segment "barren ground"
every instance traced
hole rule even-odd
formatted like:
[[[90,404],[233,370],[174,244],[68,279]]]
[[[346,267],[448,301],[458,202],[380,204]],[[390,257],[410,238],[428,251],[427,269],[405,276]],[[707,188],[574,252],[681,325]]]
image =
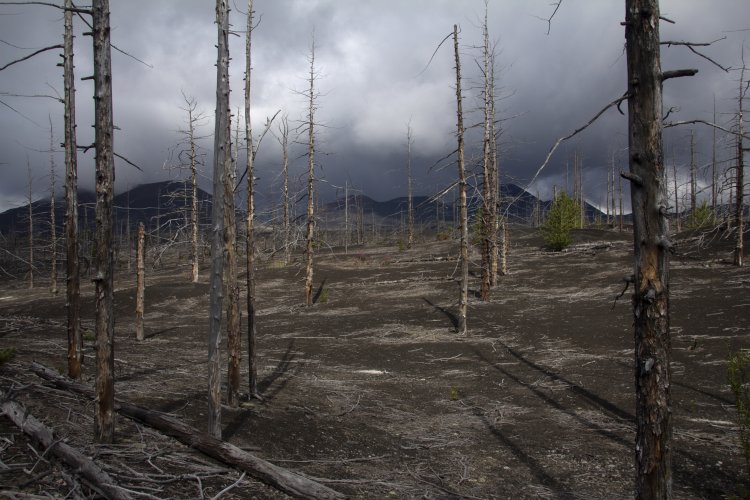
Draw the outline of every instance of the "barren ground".
[[[469,337],[457,337],[453,330],[458,297],[454,242],[427,241],[401,253],[396,245],[318,251],[315,279],[321,295],[314,307],[302,307],[302,274],[297,264],[285,268],[274,261],[264,263],[258,278],[259,381],[264,400],[222,410],[223,438],[274,463],[307,474],[354,498],[632,498],[634,441],[633,348],[629,292],[612,307],[623,277],[632,273],[630,234],[593,230],[578,232],[572,250],[555,254],[541,251],[539,239],[526,229],[511,232],[510,275],[502,277],[488,304],[473,297],[469,305]],[[683,239],[672,262],[671,284],[673,362],[674,486],[676,498],[714,498],[748,494],[750,483],[739,445],[736,412],[726,379],[726,361],[730,351],[750,347],[750,270],[728,265],[729,246],[718,240],[700,252],[694,239]],[[93,446],[93,402],[46,386],[26,369],[33,360],[65,373],[65,290],[53,298],[45,288],[29,290],[20,282],[0,282],[0,347],[16,347],[16,357],[0,370],[0,386],[65,439],[91,456],[126,489],[159,498],[207,498],[238,481],[240,474],[154,431],[119,416],[115,446]],[[208,274],[197,284],[188,283],[186,261],[147,271],[145,342],[134,340],[135,279],[123,268],[116,280],[116,397],[176,416],[201,430],[206,428]],[[36,448],[3,416],[0,420],[0,490],[38,495],[92,495],[90,488],[65,467]],[[93,385],[93,298],[91,284],[85,281],[82,317],[87,333],[84,381]],[[281,494],[245,476],[226,497],[284,498]],[[478,276],[473,275],[469,293],[478,290]]]

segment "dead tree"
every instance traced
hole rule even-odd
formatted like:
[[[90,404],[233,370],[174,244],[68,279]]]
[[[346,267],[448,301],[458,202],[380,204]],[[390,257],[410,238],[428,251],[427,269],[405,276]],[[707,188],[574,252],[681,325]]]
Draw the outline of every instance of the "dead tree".
[[[697,206],[697,166],[695,160],[695,151],[694,132],[692,129],[690,132],[690,200],[691,220],[694,219]]]
[[[491,116],[492,106],[491,100],[492,94],[490,87],[490,56],[488,22],[488,7],[485,2],[485,16],[483,26],[483,64],[484,88],[482,94],[484,101],[483,145],[482,174],[482,212],[480,222],[481,254],[481,276],[480,297],[484,302],[489,300],[492,281],[492,254],[495,226],[492,214],[494,197],[492,192],[493,178],[491,171],[491,137],[493,117]]]
[[[411,147],[414,141],[412,134],[411,123],[407,123],[407,161],[406,165],[407,181],[407,248],[411,248],[413,244],[414,234],[414,220],[413,197],[412,181],[411,156]]]
[[[68,341],[67,357],[68,361],[68,376],[77,380],[80,376],[82,359],[82,336],[80,330],[80,284],[79,261],[78,222],[76,130],[75,111],[75,92],[72,11],[72,0],[65,0],[63,69],[64,85],[64,136],[66,181],[65,186],[66,215],[65,228],[66,262],[67,337]]]
[[[254,190],[254,158],[255,154],[253,142],[251,120],[251,84],[252,40],[251,36],[253,28],[253,0],[248,0],[247,15],[245,77],[244,103],[246,161],[247,189],[246,241],[246,259],[247,275],[246,279],[247,291],[247,324],[248,346],[248,367],[249,397],[259,397],[257,386],[257,344],[256,340],[257,334],[256,316],[255,257],[254,221],[255,215]]]
[[[57,239],[55,209],[56,183],[54,152],[54,143],[52,121],[50,115],[49,119],[50,125],[50,212],[50,224],[51,254],[50,263],[51,267],[50,284],[50,292],[54,295],[58,294],[57,285]]]
[[[736,169],[735,219],[737,233],[733,262],[735,266],[743,267],[744,241],[744,150],[743,146],[744,124],[743,103],[746,91],[745,82],[744,48],[743,47],[742,61],[743,63],[740,71],[737,122],[736,149],[737,152]]]
[[[494,234],[490,241],[491,246],[490,261],[491,272],[490,277],[492,286],[496,285],[498,274],[504,275],[508,274],[508,236],[507,219],[500,211],[501,206],[499,161],[498,154],[498,132],[495,125],[496,121],[495,90],[495,56],[491,53],[490,60],[490,118],[490,142],[491,152],[490,160],[491,212],[493,222]],[[499,234],[502,234],[502,241],[498,243]]]
[[[225,162],[224,169],[224,240],[226,311],[227,352],[228,372],[227,402],[232,407],[237,407],[239,402],[241,348],[239,294],[236,246],[237,242],[236,231],[236,218],[234,196],[235,176],[235,168],[238,155],[232,158],[230,145],[230,161]],[[235,145],[238,145],[239,133],[239,120],[238,118]],[[239,152],[238,146],[234,151]]]
[[[27,163],[28,190],[27,193],[28,219],[28,288],[33,290],[34,284],[34,267],[33,263],[34,259],[34,236],[33,213],[33,193],[32,189],[33,185],[33,180],[31,167],[29,158],[27,153],[26,157]]]
[[[305,304],[310,307],[313,303],[313,270],[314,230],[315,226],[314,211],[314,164],[315,142],[314,128],[315,96],[314,86],[315,78],[315,71],[314,67],[315,57],[315,43],[313,38],[311,46],[310,65],[309,84],[308,131],[308,158],[307,209],[306,244],[305,300]]]
[[[712,160],[711,164],[712,168],[712,179],[711,202],[711,210],[712,216],[715,220],[717,217],[717,201],[718,183],[716,157],[716,127],[712,127]],[[713,123],[716,123],[716,115],[715,94],[713,97]]]
[[[109,0],[93,0],[94,85],[95,101],[96,192],[96,248],[95,253],[96,275],[94,279],[96,290],[96,318],[95,323],[96,345],[96,383],[97,395],[95,415],[95,441],[102,443],[110,443],[114,440],[115,422],[114,398],[114,262],[113,211],[114,181],[112,91]]]
[[[461,76],[460,69],[460,60],[458,38],[458,26],[454,25],[453,35],[456,76],[457,118],[458,164],[459,208],[460,228],[460,251],[461,285],[459,299],[459,310],[457,326],[457,332],[461,335],[467,335],[468,276],[468,237],[467,184],[465,172],[464,155],[464,130],[462,106]]]
[[[196,131],[196,126],[203,116],[201,112],[196,115],[197,103],[195,99],[184,94],[182,94],[186,106],[182,109],[187,112],[188,116],[187,124],[188,126],[187,130],[180,132],[186,136],[188,143],[188,160],[190,172],[191,199],[190,218],[191,252],[191,282],[196,283],[199,277],[198,223],[199,225],[197,169],[199,161],[197,152]]]
[[[226,165],[231,159],[229,148],[230,117],[229,104],[229,79],[228,75],[229,57],[228,41],[229,25],[229,8],[227,0],[216,0],[217,52],[216,108],[214,138],[212,226],[211,245],[211,263],[209,305],[208,385],[208,433],[214,437],[221,439],[221,391],[220,354],[224,259],[223,255],[224,195],[224,178]]]
[[[635,349],[636,408],[636,498],[671,498],[672,490],[672,433],[669,312],[669,286],[668,279],[670,243],[667,213],[666,173],[663,158],[662,125],[662,83],[666,76],[661,70],[659,29],[660,15],[658,0],[626,0],[626,18],[625,25],[628,89],[629,171],[634,230],[634,287],[633,300]]]
[[[681,218],[679,205],[678,188],[678,183],[677,166],[673,159],[673,172],[674,194],[674,209],[676,221],[676,228],[677,232],[681,232]]]
[[[137,276],[136,283],[136,317],[135,321],[136,335],[136,339],[140,341],[144,339],[144,327],[143,322],[145,290],[145,262],[144,253],[145,231],[143,222],[139,222],[136,257],[136,272]]]
[[[283,205],[282,212],[282,219],[284,240],[284,260],[285,266],[289,264],[291,251],[290,228],[289,197],[289,186],[288,169],[289,165],[288,142],[289,129],[287,116],[283,115],[279,127],[279,131],[281,135],[280,142],[282,149],[282,201]]]

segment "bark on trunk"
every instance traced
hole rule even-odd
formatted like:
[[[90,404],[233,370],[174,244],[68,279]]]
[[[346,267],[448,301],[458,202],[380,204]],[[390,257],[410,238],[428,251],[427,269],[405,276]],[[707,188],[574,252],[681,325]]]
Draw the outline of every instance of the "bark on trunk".
[[[248,0],[247,18],[245,76],[245,99],[244,108],[247,180],[247,213],[246,224],[247,310],[248,360],[248,367],[249,397],[258,397],[257,382],[256,338],[257,334],[255,296],[255,249],[254,226],[255,209],[254,198],[254,150],[251,121],[251,78],[253,13],[253,0]]]
[[[314,215],[314,155],[315,151],[314,120],[315,103],[314,102],[314,85],[315,75],[314,70],[315,44],[313,39],[311,50],[309,85],[308,132],[308,180],[307,193],[308,197],[307,212],[306,241],[306,262],[305,285],[305,304],[310,307],[313,303],[313,243],[315,222]]]
[[[288,176],[288,167],[289,163],[288,150],[288,123],[286,115],[282,119],[281,134],[282,132],[282,170],[283,184],[282,188],[283,210],[284,251],[284,261],[285,265],[289,265],[291,254],[290,224],[289,201]]]
[[[94,279],[96,287],[96,318],[95,322],[96,344],[96,381],[97,393],[95,417],[95,441],[102,443],[111,443],[114,439],[115,424],[114,399],[114,299],[113,266],[114,262],[113,211],[114,183],[112,89],[109,7],[109,0],[93,0],[94,71],[95,99],[96,188],[96,275]]]
[[[228,76],[229,54],[228,45],[229,9],[227,0],[216,0],[217,46],[217,69],[213,172],[213,188],[210,290],[209,303],[208,375],[208,433],[216,438],[221,440],[221,395],[220,388],[221,378],[220,361],[221,325],[223,290],[224,257],[223,253],[224,197],[224,188],[223,183],[226,162],[230,161],[229,146],[229,81]]]
[[[126,402],[118,401],[116,410],[123,415],[152,427],[209,456],[248,473],[255,478],[288,494],[300,498],[322,499],[333,498],[344,498],[341,494],[301,474],[274,465],[225,441],[191,427],[169,415],[149,410]],[[92,398],[96,395],[88,386],[61,378],[54,371],[34,362],[32,369],[39,377],[51,381],[55,386]]]
[[[52,121],[50,115],[49,119],[50,123],[50,225],[51,253],[50,264],[51,268],[50,279],[50,292],[54,295],[58,294],[57,283],[57,232],[55,210],[56,182],[55,173],[54,148],[54,143]]]
[[[468,276],[468,237],[467,188],[464,161],[464,131],[462,105],[460,62],[457,25],[453,25],[454,51],[456,75],[457,121],[458,156],[459,198],[460,238],[460,251],[461,285],[459,299],[459,312],[457,320],[457,332],[461,335],[467,335]]]
[[[407,209],[408,213],[407,218],[407,248],[411,248],[413,244],[414,234],[414,222],[413,199],[412,181],[411,160],[411,146],[413,142],[411,127],[411,123],[407,127],[407,163],[406,167],[407,171]]]
[[[626,0],[626,44],[628,79],[629,162],[634,225],[634,269],[635,287],[633,298],[635,349],[636,414],[636,498],[670,498],[672,493],[672,472],[670,369],[669,292],[668,276],[669,262],[666,179],[663,161],[662,128],[662,76],[660,63],[659,14],[658,0]]]
[[[491,171],[491,107],[489,37],[487,15],[487,7],[486,5],[483,29],[483,63],[484,85],[483,93],[484,105],[483,144],[482,211],[480,223],[481,253],[481,274],[480,297],[482,301],[488,301],[490,297],[490,291],[492,283],[492,244],[494,229],[494,224],[492,213],[493,196],[491,187],[493,182]]]
[[[65,224],[67,332],[68,346],[67,350],[68,376],[77,380],[81,374],[82,352],[82,336],[80,330],[80,282],[78,228],[77,173],[77,158],[75,112],[75,81],[74,76],[72,11],[66,10],[64,14],[64,49],[63,62],[64,84],[64,107],[65,179],[66,220]],[[65,8],[72,8],[72,0],[65,0]]]
[[[47,427],[32,415],[19,403],[12,401],[3,401],[0,405],[2,411],[13,423],[34,440],[44,447],[44,454],[51,452],[62,460],[78,474],[84,477],[99,494],[107,498],[116,499],[129,499],[133,497],[118,488],[116,484],[109,475],[98,467],[95,462],[76,449],[68,445],[58,437],[56,438],[52,430]],[[0,391],[0,397],[5,397]]]
[[[236,247],[236,218],[234,197],[235,173],[235,167],[238,154],[234,158],[225,163],[224,182],[224,219],[225,223],[224,230],[225,277],[226,283],[226,313],[227,347],[228,352],[227,361],[227,403],[232,407],[236,408],[239,403],[241,351],[239,292]],[[235,136],[235,151],[238,153],[238,127]]]
[[[739,87],[738,110],[737,160],[735,213],[737,237],[734,255],[734,265],[739,267],[743,266],[744,246],[744,161],[743,141],[744,129],[743,102],[745,87],[744,78],[745,68],[743,60]]]
[[[145,290],[145,263],[144,252],[145,232],[143,222],[139,223],[137,246],[136,268],[137,278],[136,309],[136,319],[135,323],[137,340],[144,340],[144,327],[143,322]]]
[[[192,113],[194,108],[188,103],[188,115],[190,151],[191,187],[191,212],[190,216],[192,252],[191,253],[191,278],[193,283],[198,282],[199,276],[199,260],[198,237],[198,195],[197,172],[197,156],[196,151],[194,121]]]

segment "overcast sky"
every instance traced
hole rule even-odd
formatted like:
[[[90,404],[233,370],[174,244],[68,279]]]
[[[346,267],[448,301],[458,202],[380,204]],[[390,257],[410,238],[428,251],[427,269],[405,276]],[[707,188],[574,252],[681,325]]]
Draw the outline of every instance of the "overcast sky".
[[[253,128],[259,133],[266,118],[279,110],[288,114],[292,129],[305,117],[306,103],[299,93],[307,87],[311,38],[315,32],[318,103],[318,154],[324,197],[331,198],[346,179],[378,201],[405,195],[406,129],[410,120],[414,138],[412,158],[417,194],[434,194],[455,178],[454,166],[428,173],[429,168],[455,148],[455,79],[452,45],[446,42],[425,69],[439,42],[459,24],[467,124],[479,123],[477,89],[483,0],[255,0],[257,27],[253,33]],[[553,20],[549,35],[546,20],[553,11],[550,0],[489,0],[489,30],[498,53],[498,86],[503,99],[497,107],[503,126],[501,164],[504,180],[526,187],[555,140],[587,122],[597,111],[626,90],[623,0],[565,0]],[[215,104],[216,35],[214,2],[207,0],[123,0],[111,2],[112,42],[150,66],[113,51],[115,150],[143,168],[143,173],[116,159],[116,192],[136,185],[183,175],[165,170],[187,121],[181,91],[194,97],[206,118],[199,134],[212,135]],[[52,119],[56,144],[62,142],[62,105],[52,99],[15,97],[7,94],[62,94],[62,71],[56,50],[0,71],[0,211],[23,204],[28,188],[26,154],[32,167],[34,198],[49,195],[49,115]],[[662,23],[661,39],[703,42],[727,37],[702,51],[724,66],[739,67],[742,44],[750,34],[750,4],[745,0],[662,0],[661,12],[677,24]],[[665,82],[664,109],[674,107],[669,119],[712,119],[714,96],[720,123],[728,123],[736,104],[739,72],[725,72],[683,47],[662,48],[663,69],[698,68],[698,76]],[[588,200],[598,202],[604,200],[606,168],[614,151],[620,168],[626,168],[626,117],[611,109],[593,126],[560,148],[530,191],[549,198],[553,186],[566,187],[566,163],[576,150],[583,160]],[[57,9],[37,6],[0,6],[0,66],[44,46],[62,43],[62,15]],[[85,25],[76,19],[76,58],[78,141],[82,146],[93,142],[92,82],[79,79],[92,74],[90,38],[81,36]],[[260,203],[275,203],[281,157],[276,141],[268,135],[257,157]],[[231,38],[232,110],[242,106],[244,59],[244,2],[233,4],[231,20],[239,35]],[[687,173],[690,128],[669,130],[665,136],[667,163],[674,161]],[[712,132],[705,127],[695,126],[698,165],[710,163]],[[79,178],[82,188],[93,187],[93,151],[79,155]],[[305,167],[303,145],[293,145],[291,169],[296,179]],[[212,137],[201,140],[207,158],[202,186],[209,190]],[[63,178],[63,154],[55,153],[59,187]],[[471,155],[482,149],[474,136],[467,144]],[[720,142],[719,159],[731,157],[730,147]]]

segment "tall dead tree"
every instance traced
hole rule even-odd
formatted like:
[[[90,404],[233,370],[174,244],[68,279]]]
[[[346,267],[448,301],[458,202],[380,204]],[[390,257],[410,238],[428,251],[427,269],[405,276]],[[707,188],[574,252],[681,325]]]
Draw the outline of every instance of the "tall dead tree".
[[[458,26],[454,25],[453,35],[454,43],[454,53],[456,77],[457,120],[458,162],[459,207],[460,229],[460,253],[461,283],[459,299],[459,310],[457,326],[457,332],[461,335],[467,335],[468,278],[468,237],[467,184],[465,172],[464,155],[464,130],[462,106],[461,74],[460,69],[460,59],[458,39]]]
[[[182,93],[185,104],[185,108],[181,108],[188,113],[188,118],[187,122],[188,128],[182,132],[186,136],[188,143],[188,160],[190,172],[191,205],[190,212],[191,256],[191,282],[196,283],[199,278],[199,259],[198,236],[199,213],[198,210],[198,190],[197,173],[198,161],[196,135],[196,124],[201,119],[202,114],[196,114],[197,104],[195,99]]]
[[[28,288],[31,289],[34,287],[34,267],[33,263],[34,255],[34,236],[33,213],[33,190],[32,192],[33,182],[32,171],[29,158],[26,154],[28,186],[27,196],[28,218]]]
[[[225,162],[224,169],[224,244],[226,303],[227,359],[227,370],[227,402],[232,407],[237,407],[239,403],[241,349],[239,294],[236,245],[237,241],[236,232],[236,217],[234,197],[236,162],[238,158],[238,154],[232,157],[230,144],[230,161]],[[239,117],[238,119],[235,137],[236,153],[238,153],[239,128]]]
[[[744,152],[743,144],[744,128],[744,122],[743,103],[746,91],[745,84],[745,75],[744,48],[743,46],[742,61],[742,66],[740,70],[737,122],[736,149],[737,154],[736,165],[736,175],[735,214],[736,234],[737,234],[733,261],[734,265],[739,267],[743,266],[744,242]]]
[[[495,56],[491,53],[490,64],[490,115],[491,119],[490,126],[491,154],[490,158],[491,192],[492,196],[491,209],[494,222],[494,236],[491,240],[491,286],[495,285],[499,274],[505,276],[508,272],[508,248],[509,247],[507,217],[501,213],[501,193],[498,145],[498,132],[495,125],[496,121],[495,90],[496,81],[495,76]],[[498,242],[499,235],[503,238]]]
[[[480,222],[481,254],[481,274],[480,297],[484,302],[489,300],[492,281],[491,274],[492,270],[491,255],[493,247],[492,243],[495,223],[492,216],[494,199],[492,186],[493,182],[491,171],[491,124],[494,120],[491,115],[492,105],[490,101],[492,94],[490,90],[490,56],[488,22],[488,7],[485,3],[485,16],[483,26],[483,67],[484,87],[482,92],[484,117],[483,127],[482,212]]]
[[[209,304],[208,381],[208,433],[221,440],[221,398],[220,385],[221,381],[220,360],[221,327],[224,261],[223,251],[224,199],[224,178],[227,162],[232,161],[229,149],[230,143],[229,77],[228,73],[229,61],[228,36],[229,30],[229,8],[227,0],[216,0],[217,52],[216,108],[215,115],[213,174],[213,195],[211,239],[211,262]]]
[[[251,84],[252,40],[251,36],[253,28],[253,0],[248,0],[247,14],[244,107],[247,187],[246,244],[246,259],[247,275],[246,279],[247,291],[247,323],[248,345],[248,367],[249,397],[259,397],[257,386],[257,371],[256,340],[257,334],[255,297],[256,293],[255,280],[255,249],[254,226],[255,211],[254,196],[254,152],[251,121]]]
[[[674,209],[676,221],[676,229],[679,233],[681,229],[681,217],[679,205],[678,186],[678,179],[677,166],[673,159],[673,172],[674,194]]]
[[[690,136],[690,200],[691,220],[694,218],[697,206],[697,166],[695,160],[695,150],[694,131],[691,129]]]
[[[95,279],[96,315],[95,324],[96,346],[96,385],[97,393],[95,417],[95,441],[102,443],[110,443],[114,440],[115,422],[114,397],[114,254],[113,213],[114,182],[112,88],[109,0],[93,0],[93,22],[95,119],[96,173],[96,243],[95,256],[96,274]]]
[[[718,174],[716,160],[716,127],[712,127],[712,163],[711,161],[712,169],[712,179],[711,202],[711,209],[712,217],[716,220],[717,214],[717,203],[718,181]],[[716,116],[715,93],[713,99],[713,123],[716,123]]]
[[[139,222],[136,256],[136,317],[135,321],[136,335],[136,339],[140,341],[144,339],[144,326],[143,322],[145,295],[145,258],[144,254],[145,230],[143,222]]]
[[[51,254],[50,263],[51,267],[50,286],[50,292],[54,295],[58,294],[57,283],[57,234],[55,210],[56,184],[56,178],[54,154],[54,143],[52,121],[50,115],[49,119],[50,125],[50,213],[50,236]]]
[[[411,123],[408,123],[407,128],[407,160],[406,164],[407,182],[407,248],[411,248],[413,244],[414,234],[414,217],[412,179],[411,156],[411,147],[414,141],[413,140]]]
[[[626,18],[625,25],[628,89],[629,170],[634,231],[634,289],[633,298],[635,353],[636,408],[636,442],[635,453],[637,498],[671,498],[672,490],[672,435],[669,310],[669,286],[668,277],[670,248],[667,209],[666,173],[663,158],[662,125],[662,81],[671,76],[661,71],[659,30],[660,14],[658,0],[626,0]]]
[[[315,80],[315,71],[314,67],[315,57],[315,43],[314,36],[311,45],[309,84],[308,131],[308,159],[307,210],[306,243],[305,299],[305,304],[310,307],[313,303],[313,249],[315,220],[314,215],[314,164],[315,142],[314,128],[315,98],[314,84]]]
[[[282,201],[283,205],[282,212],[282,217],[284,244],[284,261],[285,265],[289,265],[291,250],[289,196],[289,184],[288,169],[289,165],[288,144],[288,138],[289,132],[288,119],[286,113],[282,118],[279,127],[279,131],[281,135],[280,142],[282,149]]]
[[[76,126],[75,115],[75,91],[72,13],[72,0],[65,0],[64,27],[63,75],[64,83],[64,137],[65,159],[65,194],[66,212],[65,219],[66,274],[67,337],[68,341],[67,355],[68,365],[68,376],[77,380],[81,375],[82,351],[82,337],[80,329],[80,282],[78,228],[77,168]]]

